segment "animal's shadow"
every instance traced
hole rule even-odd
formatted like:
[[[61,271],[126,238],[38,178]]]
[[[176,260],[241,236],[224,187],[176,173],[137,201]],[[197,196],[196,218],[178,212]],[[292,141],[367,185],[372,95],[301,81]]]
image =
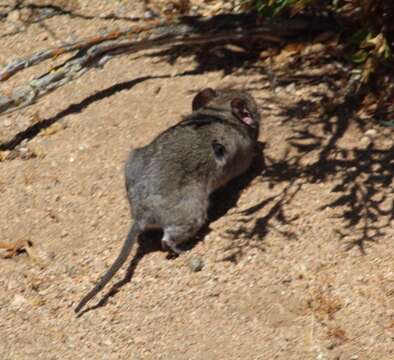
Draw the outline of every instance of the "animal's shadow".
[[[210,232],[209,224],[225,215],[229,210],[235,206],[241,194],[242,190],[246,188],[256,177],[260,175],[264,167],[264,158],[263,154],[265,143],[258,142],[257,147],[256,156],[250,169],[246,173],[231,181],[227,185],[213,193],[211,196],[211,205],[208,212],[208,221],[199,232],[196,237],[181,246],[181,250],[190,250]],[[138,239],[138,248],[136,254],[129,264],[125,275],[123,279],[113,285],[111,288],[96,305],[87,308],[78,315],[78,317],[86,312],[103,306],[107,303],[109,299],[117,293],[121,287],[128,283],[132,278],[138,264],[146,254],[156,251],[163,251],[161,244],[162,231],[158,230],[144,232]],[[174,259],[177,255],[169,252],[166,259]]]

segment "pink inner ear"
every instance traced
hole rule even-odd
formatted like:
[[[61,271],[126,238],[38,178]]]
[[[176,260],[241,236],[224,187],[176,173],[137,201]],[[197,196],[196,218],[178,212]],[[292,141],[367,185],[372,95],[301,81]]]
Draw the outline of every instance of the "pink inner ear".
[[[254,124],[254,120],[249,116],[246,116],[241,119],[248,125],[252,125]]]

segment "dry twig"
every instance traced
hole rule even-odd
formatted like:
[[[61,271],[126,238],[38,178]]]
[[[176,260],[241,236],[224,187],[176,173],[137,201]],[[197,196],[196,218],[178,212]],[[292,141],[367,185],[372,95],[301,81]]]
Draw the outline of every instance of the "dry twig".
[[[230,22],[224,18],[215,22],[210,19],[190,21],[186,24],[179,23],[169,24],[162,21],[152,23],[144,27],[136,26],[123,31],[114,31],[99,35],[83,40],[65,44],[55,48],[43,50],[23,59],[12,62],[0,71],[0,81],[5,81],[18,72],[26,68],[37,64],[49,59],[53,59],[63,54],[72,52],[76,53],[63,63],[51,69],[44,74],[36,77],[25,85],[14,89],[11,95],[0,95],[0,114],[14,110],[32,104],[39,98],[61,86],[78,78],[94,67],[102,66],[114,56],[149,49],[160,46],[192,45],[229,42],[245,40],[259,40],[276,43],[282,41],[282,37],[293,35],[301,30],[314,30],[310,22],[293,20],[276,25],[256,25],[256,21],[251,24],[247,16],[241,16],[239,21]],[[325,29],[331,24],[315,24],[316,29]]]

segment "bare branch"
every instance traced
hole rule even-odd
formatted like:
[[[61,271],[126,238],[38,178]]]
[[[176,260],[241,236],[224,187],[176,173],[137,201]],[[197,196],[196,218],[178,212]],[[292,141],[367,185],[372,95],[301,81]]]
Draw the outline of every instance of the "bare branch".
[[[12,62],[0,71],[0,81],[6,80],[21,70],[37,64],[51,58],[54,58],[62,54],[88,48],[96,44],[109,40],[114,40],[126,35],[136,33],[137,30],[130,29],[122,32],[111,32],[104,35],[95,36],[88,39],[65,44],[55,48],[43,50],[35,53],[28,58],[20,59]],[[149,31],[152,27],[143,30]]]
[[[65,53],[78,51],[77,53],[62,64],[50,70],[46,73],[33,79],[29,83],[14,90],[11,96],[0,96],[0,113],[8,112],[31,104],[37,99],[63,85],[76,79],[95,66],[102,66],[115,55],[124,54],[145,50],[160,46],[193,45],[212,43],[232,42],[246,39],[250,40],[255,39],[278,43],[282,41],[282,36],[289,36],[300,30],[311,29],[310,22],[289,21],[285,24],[265,26],[247,25],[240,26],[239,22],[226,22],[220,26],[212,26],[209,19],[191,24],[170,24],[162,22],[157,22],[144,27],[135,27],[122,31],[115,31],[83,40],[38,52],[29,57],[11,63],[0,71],[0,81],[4,81],[21,70]]]

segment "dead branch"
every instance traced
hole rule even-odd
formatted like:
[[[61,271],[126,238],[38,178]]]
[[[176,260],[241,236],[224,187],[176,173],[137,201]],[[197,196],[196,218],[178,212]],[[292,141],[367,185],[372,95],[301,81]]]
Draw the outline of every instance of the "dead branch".
[[[5,81],[18,72],[26,68],[66,53],[77,52],[73,56],[60,65],[53,68],[44,74],[36,77],[27,84],[15,89],[10,96],[0,95],[0,114],[12,111],[31,104],[44,95],[78,78],[94,67],[102,66],[114,56],[149,49],[160,46],[192,45],[229,42],[244,40],[260,40],[277,43],[282,41],[282,37],[293,35],[302,30],[313,31],[313,24],[309,21],[300,21],[294,20],[275,25],[266,25],[262,26],[250,24],[245,18],[240,21],[212,23],[212,18],[187,24],[170,24],[162,22],[153,23],[144,27],[135,27],[122,31],[115,31],[93,37],[88,39],[62,45],[56,48],[43,50],[23,59],[12,62],[0,71],[0,81]],[[327,30],[327,24],[320,23],[316,26],[321,30]]]
[[[65,53],[86,49],[100,43],[110,40],[114,40],[140,34],[151,31],[159,25],[155,24],[144,28],[138,27],[121,31],[114,31],[101,35],[96,36],[83,40],[64,44],[52,49],[47,49],[37,52],[26,58],[13,61],[0,71],[0,81],[6,80],[18,72],[29,67],[49,59],[57,57]]]

